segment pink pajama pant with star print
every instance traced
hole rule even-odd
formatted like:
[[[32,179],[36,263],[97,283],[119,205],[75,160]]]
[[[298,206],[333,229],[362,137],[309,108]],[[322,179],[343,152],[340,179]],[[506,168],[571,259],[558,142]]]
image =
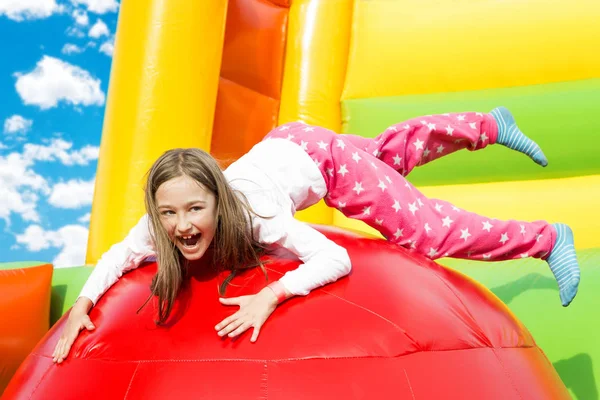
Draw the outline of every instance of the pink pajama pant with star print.
[[[325,180],[328,191],[324,201],[349,217],[363,221],[377,230],[390,241],[433,259],[448,257],[488,260],[502,260],[527,257],[545,258],[552,248],[556,235],[554,228],[545,221],[528,222],[512,220],[504,221],[485,217],[459,208],[445,201],[427,198],[404,178],[413,168],[461,149],[478,150],[496,142],[498,125],[490,114],[468,112],[460,114],[447,114],[420,117],[393,125],[374,139],[345,134],[338,134],[325,128],[298,123],[290,123],[274,129],[265,138],[284,138],[299,144],[317,164]]]

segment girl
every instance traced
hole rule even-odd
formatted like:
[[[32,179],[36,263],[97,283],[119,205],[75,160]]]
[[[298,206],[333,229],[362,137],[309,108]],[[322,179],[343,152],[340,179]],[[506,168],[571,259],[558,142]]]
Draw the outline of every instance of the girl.
[[[526,154],[541,166],[548,163],[540,147],[520,131],[509,111],[504,108],[496,108],[490,114],[474,113],[450,114],[422,117],[394,125],[374,139],[338,134],[323,128],[297,123],[290,123],[274,129],[257,145],[223,172],[209,154],[197,149],[179,149],[168,151],[156,161],[149,172],[145,194],[146,214],[122,242],[113,246],[99,261],[72,309],[53,355],[54,362],[63,362],[81,329],[95,329],[87,314],[100,297],[125,272],[135,268],[147,257],[156,256],[159,268],[151,286],[151,294],[159,296],[158,323],[167,321],[189,261],[201,259],[211,247],[215,263],[237,269],[260,264],[259,255],[271,245],[287,248],[304,263],[255,295],[220,300],[224,305],[239,305],[239,310],[215,326],[218,335],[233,337],[253,327],[252,342],[256,341],[261,327],[280,302],[294,295],[304,295],[349,273],[351,267],[347,252],[318,232],[293,217],[296,211],[306,208],[322,199],[349,217],[362,220],[379,231],[390,241],[429,258],[452,257],[495,261],[526,257],[542,258],[547,262],[557,281],[562,304],[567,307],[577,293],[580,275],[570,228],[563,224],[490,219],[458,208],[445,201],[426,198],[404,178],[414,167],[461,149],[476,150],[498,143]]]

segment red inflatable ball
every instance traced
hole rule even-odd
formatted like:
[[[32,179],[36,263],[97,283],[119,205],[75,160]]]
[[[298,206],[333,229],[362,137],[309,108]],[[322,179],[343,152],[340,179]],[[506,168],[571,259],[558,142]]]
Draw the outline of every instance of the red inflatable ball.
[[[21,366],[6,391],[4,399],[240,399],[480,399],[569,399],[569,394],[552,366],[527,330],[493,294],[465,276],[381,240],[361,237],[343,231],[318,228],[348,250],[354,266],[351,275],[306,296],[293,298],[279,306],[264,326],[256,343],[250,343],[250,331],[235,340],[218,338],[213,326],[238,309],[219,304],[217,288],[223,277],[207,265],[197,266],[179,297],[174,314],[166,327],[155,327],[156,303],[150,302],[139,314],[135,312],[149,295],[149,285],[156,269],[153,262],[125,275],[98,303],[90,315],[97,328],[92,333],[83,332],[75,343],[68,359],[61,365],[52,364],[51,355],[65,321],[64,317],[54,326]],[[251,294],[265,286],[265,277],[259,269],[253,269],[234,279],[228,288],[227,296]],[[269,277],[276,278],[299,265],[296,260],[277,258],[267,265]]]

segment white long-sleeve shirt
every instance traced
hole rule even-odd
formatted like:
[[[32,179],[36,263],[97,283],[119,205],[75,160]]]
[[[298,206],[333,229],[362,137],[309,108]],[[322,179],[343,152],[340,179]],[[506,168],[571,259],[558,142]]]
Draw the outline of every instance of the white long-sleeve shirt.
[[[258,216],[252,218],[253,235],[260,243],[284,248],[296,255],[302,262],[297,269],[288,272],[279,280],[289,292],[295,295],[306,295],[313,289],[334,281],[350,272],[351,266],[347,251],[327,238],[319,232],[294,218],[295,212],[311,206],[324,197],[327,191],[326,184],[318,168],[307,153],[297,145],[284,139],[269,139],[258,144],[224,171],[224,175],[232,188],[244,194],[253,210]],[[144,215],[123,241],[112,246],[100,259],[81,291],[80,296],[87,297],[94,303],[126,272],[138,267],[143,260],[156,255],[156,250],[150,234],[148,216]]]

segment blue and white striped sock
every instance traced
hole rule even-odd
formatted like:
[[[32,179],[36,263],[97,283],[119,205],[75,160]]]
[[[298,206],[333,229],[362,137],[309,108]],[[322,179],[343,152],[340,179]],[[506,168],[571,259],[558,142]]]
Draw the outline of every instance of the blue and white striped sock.
[[[538,144],[529,138],[519,130],[513,117],[509,110],[504,107],[497,107],[491,111],[491,114],[497,122],[498,128],[498,134],[497,143],[501,144],[511,149],[518,151],[527,155],[536,163],[544,167],[548,164],[547,159]]]
[[[549,256],[546,260],[558,283],[560,298],[563,306],[568,306],[571,302],[577,293],[580,277],[580,271],[574,247],[573,231],[565,224],[558,223],[552,225],[556,230],[557,234],[555,243]]]

